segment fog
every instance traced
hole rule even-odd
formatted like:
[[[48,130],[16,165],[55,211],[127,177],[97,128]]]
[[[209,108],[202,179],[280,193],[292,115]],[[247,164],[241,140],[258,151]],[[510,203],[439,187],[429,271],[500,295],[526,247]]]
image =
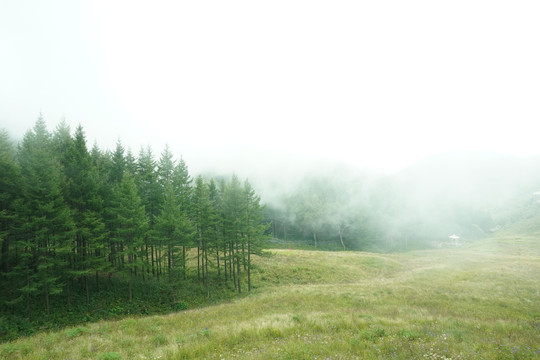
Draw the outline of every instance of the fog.
[[[425,158],[402,170],[391,174],[375,173],[369,170],[359,171],[344,168],[327,173],[310,173],[290,191],[283,191],[281,197],[268,202],[268,217],[274,222],[273,231],[277,238],[300,239],[306,242],[336,248],[340,243],[344,248],[386,251],[457,245],[449,237],[456,234],[459,238],[458,245],[473,242],[509,228],[518,223],[538,219],[540,212],[540,156],[518,157],[488,152],[451,152]]]
[[[479,234],[495,223],[509,200],[527,196],[536,186],[536,174],[528,164],[539,154],[540,49],[538,44],[540,5],[534,1],[497,2],[483,1],[456,1],[444,4],[426,1],[362,3],[354,2],[275,1],[264,5],[247,1],[179,3],[172,1],[143,2],[123,1],[3,1],[0,5],[0,126],[19,140],[42,113],[52,130],[63,118],[73,129],[81,123],[91,145],[94,141],[103,149],[113,149],[118,139],[135,153],[147,145],[158,155],[167,144],[175,155],[186,160],[192,174],[218,175],[235,173],[252,181],[265,202],[276,209],[285,209],[304,184],[332,183],[334,202],[377,230],[371,234],[356,232],[359,237],[395,237],[405,228],[430,227],[427,231],[474,233],[470,225],[455,226],[456,206],[469,209],[466,216],[490,214]],[[325,220],[336,224],[337,204]],[[425,217],[438,215],[437,221],[425,222]],[[389,225],[372,225],[385,220]]]
[[[97,140],[104,148],[113,148],[119,136],[132,150],[149,144],[159,152],[166,142],[176,154],[182,154],[193,166],[212,167],[229,161],[234,168],[258,166],[243,159],[246,153],[257,151],[311,158],[318,157],[394,171],[428,155],[455,150],[482,150],[521,155],[538,154],[537,136],[540,51],[536,45],[540,31],[538,2],[495,3],[487,1],[457,1],[447,5],[423,1],[364,4],[346,1],[335,3],[299,1],[277,1],[267,5],[241,1],[188,4],[170,1],[146,2],[118,1],[73,2],[75,1],[3,1],[0,5],[0,99],[0,124],[19,138],[32,125],[40,112],[52,125],[64,118],[73,128],[80,123],[85,127],[90,142]]]

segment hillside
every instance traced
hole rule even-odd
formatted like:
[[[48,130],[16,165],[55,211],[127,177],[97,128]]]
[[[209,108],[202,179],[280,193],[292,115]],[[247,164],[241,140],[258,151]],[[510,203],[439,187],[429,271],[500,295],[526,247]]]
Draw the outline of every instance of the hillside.
[[[100,322],[56,332],[45,333],[0,345],[0,357],[8,359],[235,359],[363,359],[534,359],[539,357],[540,297],[538,290],[540,247],[535,225],[526,224],[519,228],[502,230],[497,236],[460,247],[385,255],[359,252],[329,252],[281,249],[272,251],[272,257],[256,259],[259,269],[253,276],[257,287],[252,294],[228,303],[161,316],[127,318],[119,321]],[[533,230],[529,235],[515,232],[522,229]]]
[[[261,198],[267,203],[266,218],[272,225],[272,236],[284,240],[293,240],[320,246],[326,249],[341,249],[383,252],[433,248],[436,244],[446,241],[450,235],[455,234],[468,241],[476,240],[488,237],[494,228],[507,227],[518,221],[535,216],[540,211],[540,202],[532,195],[540,190],[540,160],[539,156],[519,157],[489,152],[469,152],[443,153],[427,157],[395,173],[385,175],[344,167],[304,175],[303,179],[293,187],[277,187],[282,193],[281,201],[274,195],[272,201],[268,200],[264,186]]]

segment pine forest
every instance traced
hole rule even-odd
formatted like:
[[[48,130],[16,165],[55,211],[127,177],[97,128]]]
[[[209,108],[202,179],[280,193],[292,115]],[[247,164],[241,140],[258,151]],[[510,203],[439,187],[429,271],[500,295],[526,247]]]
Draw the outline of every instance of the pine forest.
[[[191,178],[184,160],[175,158],[167,146],[157,160],[150,147],[142,148],[137,156],[125,149],[119,139],[114,151],[105,151],[95,145],[89,150],[83,129],[80,125],[73,133],[64,122],[51,133],[41,115],[17,146],[5,132],[0,133],[0,277],[2,313],[0,336],[4,339],[28,334],[40,329],[126,314],[144,314],[184,309],[193,305],[184,299],[230,296],[251,290],[252,255],[262,255],[261,244],[269,227],[263,220],[263,210],[259,197],[247,180],[242,181],[234,175],[227,179]]]

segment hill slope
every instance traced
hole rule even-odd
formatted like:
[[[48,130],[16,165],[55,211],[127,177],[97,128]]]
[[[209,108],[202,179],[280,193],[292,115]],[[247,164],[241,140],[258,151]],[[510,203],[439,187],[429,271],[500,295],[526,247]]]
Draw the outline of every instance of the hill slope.
[[[361,358],[378,359],[534,359],[540,356],[539,338],[540,328],[540,294],[537,287],[540,274],[540,244],[537,236],[520,236],[507,232],[493,238],[462,247],[384,255],[354,252],[325,252],[290,250],[273,250],[273,257],[258,259],[260,270],[255,273],[257,289],[248,296],[229,303],[169,315],[127,319],[113,322],[102,322],[52,333],[46,333],[0,345],[0,357],[8,359],[193,359],[197,358],[212,359],[346,359]]]

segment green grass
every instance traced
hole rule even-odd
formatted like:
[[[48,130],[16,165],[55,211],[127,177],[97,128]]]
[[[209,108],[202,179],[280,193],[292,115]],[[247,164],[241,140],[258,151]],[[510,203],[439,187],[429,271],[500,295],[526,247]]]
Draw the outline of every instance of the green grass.
[[[13,359],[330,359],[540,359],[540,236],[502,232],[495,237],[461,247],[393,254],[379,254],[355,252],[330,252],[282,249],[272,250],[272,256],[256,259],[258,267],[253,276],[256,287],[250,295],[225,303],[163,316],[134,317],[115,321],[104,321],[20,339],[0,345],[0,358]]]

